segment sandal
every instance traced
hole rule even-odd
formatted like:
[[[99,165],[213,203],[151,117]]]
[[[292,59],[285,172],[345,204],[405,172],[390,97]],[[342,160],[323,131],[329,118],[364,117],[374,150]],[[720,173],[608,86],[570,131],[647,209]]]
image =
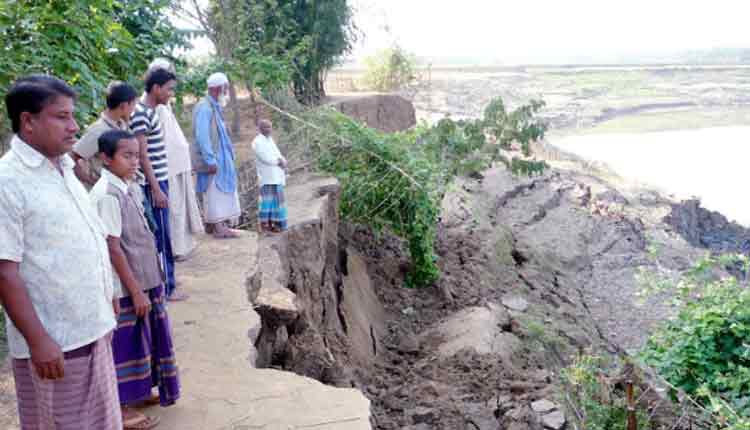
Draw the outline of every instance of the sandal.
[[[128,421],[123,421],[123,430],[151,430],[158,426],[160,422],[160,417],[150,417],[145,415],[140,419],[135,419]]]
[[[158,425],[160,421],[160,417],[150,417],[144,414],[134,411],[128,410],[127,413],[131,418],[125,418],[126,413],[127,412],[123,411],[123,430],[152,430]]]

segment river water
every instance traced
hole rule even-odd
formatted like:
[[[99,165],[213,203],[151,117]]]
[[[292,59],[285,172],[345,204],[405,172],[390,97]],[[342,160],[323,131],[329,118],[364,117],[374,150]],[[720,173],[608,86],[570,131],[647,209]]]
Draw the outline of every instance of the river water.
[[[739,126],[690,130],[627,134],[593,134],[562,137],[550,143],[586,159],[604,162],[624,178],[655,187],[680,198],[699,197],[707,209],[719,211],[730,219],[750,228],[750,194],[747,189],[750,184],[750,127]]]

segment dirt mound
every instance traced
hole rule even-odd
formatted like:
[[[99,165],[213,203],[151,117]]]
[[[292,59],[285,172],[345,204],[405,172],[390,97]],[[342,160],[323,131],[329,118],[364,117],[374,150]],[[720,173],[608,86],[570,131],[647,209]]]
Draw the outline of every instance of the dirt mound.
[[[394,132],[406,130],[416,125],[416,116],[414,107],[411,102],[400,96],[387,94],[377,94],[365,96],[338,96],[331,104],[339,111],[362,122],[368,126],[384,132]]]
[[[694,246],[706,248],[715,253],[750,253],[750,229],[745,228],[738,224],[730,221],[722,214],[702,208],[699,200],[694,199],[672,204],[672,209],[669,215],[664,218],[664,222],[673,227],[677,233]]]

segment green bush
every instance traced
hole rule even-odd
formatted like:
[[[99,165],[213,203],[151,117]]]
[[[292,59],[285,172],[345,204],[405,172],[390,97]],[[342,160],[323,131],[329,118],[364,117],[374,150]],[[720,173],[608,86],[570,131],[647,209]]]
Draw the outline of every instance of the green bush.
[[[381,51],[371,57],[367,57],[364,61],[366,69],[363,79],[366,86],[372,90],[381,91],[392,91],[397,90],[415,80],[415,58],[398,46],[395,46]]]
[[[574,428],[589,430],[626,430],[628,411],[626,393],[609,382],[609,375],[618,373],[619,369],[612,370],[607,368],[605,361],[602,357],[587,355],[581,355],[568,367],[561,371],[561,380],[564,391],[563,396],[568,409],[568,415],[575,424]],[[649,420],[646,411],[636,404],[636,417],[639,430],[649,428]],[[634,387],[634,398],[636,399],[641,395],[639,387]]]
[[[725,256],[721,257],[706,257],[670,286],[681,303],[677,316],[663,324],[650,338],[642,354],[644,361],[655,369],[672,385],[688,394],[716,414],[716,422],[737,426],[728,428],[744,428],[740,418],[750,418],[750,290],[733,276],[720,276],[720,269],[727,267],[740,268],[746,275],[750,260],[745,256]]]

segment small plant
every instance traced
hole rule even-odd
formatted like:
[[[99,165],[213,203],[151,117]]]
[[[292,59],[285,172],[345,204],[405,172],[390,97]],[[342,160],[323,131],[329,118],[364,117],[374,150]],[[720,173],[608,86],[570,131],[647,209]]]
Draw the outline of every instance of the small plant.
[[[584,430],[626,430],[628,421],[628,402],[623,384],[614,383],[609,375],[620,373],[619,369],[609,373],[602,357],[587,355],[578,356],[573,364],[562,370],[561,375],[564,403],[569,410],[569,415],[574,423],[573,428]],[[647,429],[649,418],[644,408],[637,406],[635,413],[637,425],[637,429]],[[636,399],[640,396],[640,389],[635,385],[633,394]]]

